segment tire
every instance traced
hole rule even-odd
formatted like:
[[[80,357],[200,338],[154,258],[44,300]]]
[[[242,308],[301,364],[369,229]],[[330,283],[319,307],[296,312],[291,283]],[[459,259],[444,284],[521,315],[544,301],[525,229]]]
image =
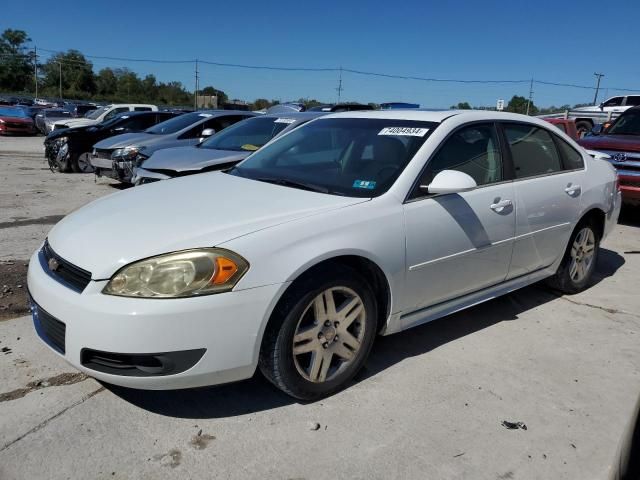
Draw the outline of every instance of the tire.
[[[67,173],[72,171],[72,167],[73,163],[71,157],[71,153],[70,153],[66,155],[61,159],[60,160],[56,159],[57,169],[59,172],[63,173]]]
[[[573,294],[581,292],[589,286],[596,266],[599,252],[600,241],[600,237],[593,221],[586,220],[579,223],[574,230],[571,236],[565,253],[561,263],[555,275],[549,279],[550,286],[566,294]]]
[[[74,157],[72,164],[72,168],[74,172],[79,173],[94,173],[95,169],[90,162],[91,152],[84,152]]]
[[[364,278],[351,268],[333,264],[331,268],[321,267],[301,277],[285,295],[274,311],[264,336],[260,353],[259,366],[264,376],[285,393],[298,399],[307,401],[325,397],[345,387],[363,365],[370,351],[377,333],[377,311],[375,298],[371,288]],[[333,300],[334,308],[330,308]]]
[[[593,126],[590,122],[586,121],[577,121],[576,124],[576,129],[578,133],[578,138],[582,138],[583,137],[588,133],[590,132],[593,127]]]

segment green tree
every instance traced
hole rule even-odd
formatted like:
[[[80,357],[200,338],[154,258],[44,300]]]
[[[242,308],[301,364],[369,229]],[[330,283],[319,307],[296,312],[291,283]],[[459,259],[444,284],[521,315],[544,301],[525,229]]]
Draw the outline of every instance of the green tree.
[[[220,107],[225,103],[229,102],[229,99],[226,93],[211,86],[206,86],[198,92],[200,96],[201,95],[213,95],[217,96],[218,100],[218,104]]]
[[[96,82],[97,92],[100,96],[106,97],[110,97],[114,95],[117,91],[117,78],[114,72],[111,68],[102,68],[99,72],[96,78]]]
[[[270,101],[264,98],[258,98],[251,104],[250,108],[253,110],[259,110],[268,108],[273,105]]]
[[[460,102],[456,105],[453,105],[449,108],[453,109],[464,110],[469,110],[473,108],[469,103],[465,101],[466,102]]]
[[[34,87],[33,64],[33,54],[27,51],[27,43],[31,41],[26,32],[20,30],[6,29],[0,36],[0,89],[7,91],[28,91]]]
[[[53,95],[57,95],[59,91],[60,81],[60,73],[62,73],[62,95],[75,98],[90,98],[97,90],[92,64],[86,59],[82,53],[76,50],[69,50],[65,52],[56,53],[42,66],[43,84],[46,93]]]
[[[527,106],[529,102],[527,98],[520,96],[514,95],[508,103],[505,110],[509,112],[525,114],[527,113]],[[529,106],[529,114],[534,115],[538,113],[538,109],[532,101]]]

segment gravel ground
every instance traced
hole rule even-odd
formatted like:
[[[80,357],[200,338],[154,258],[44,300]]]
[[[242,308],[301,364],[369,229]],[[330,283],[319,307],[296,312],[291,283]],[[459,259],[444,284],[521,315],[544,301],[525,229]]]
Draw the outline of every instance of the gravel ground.
[[[335,478],[605,479],[640,391],[640,299],[637,293],[640,265],[639,210],[626,210],[621,222],[603,247],[594,286],[579,295],[561,297],[539,284],[417,328],[378,340],[364,370],[348,389],[320,402],[298,403],[275,390],[259,375],[245,382],[203,389],[168,392],[145,392],[104,385],[79,373],[39,342],[28,315],[0,321],[0,479],[128,478],[132,479],[187,478],[331,479]],[[24,264],[57,219],[95,198],[117,191],[109,180],[94,181],[93,176],[52,174],[42,160],[41,139],[0,139],[0,287],[6,284],[14,293],[0,299],[0,304],[24,306],[16,295],[18,282],[24,282]],[[502,421],[523,422],[528,429],[508,430]]]

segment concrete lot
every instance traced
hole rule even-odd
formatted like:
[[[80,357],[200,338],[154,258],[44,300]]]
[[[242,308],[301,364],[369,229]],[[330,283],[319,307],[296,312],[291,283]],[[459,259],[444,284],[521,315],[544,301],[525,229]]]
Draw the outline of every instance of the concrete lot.
[[[80,374],[40,343],[27,316],[0,322],[0,480],[31,478],[218,478],[329,479],[333,478],[604,479],[640,390],[640,298],[637,293],[640,267],[640,214],[627,210],[623,220],[605,244],[598,265],[597,283],[581,295],[559,297],[540,284],[418,328],[378,340],[365,369],[350,388],[330,398],[311,404],[300,404],[274,390],[261,376],[238,384],[189,391],[143,392],[103,385]],[[43,162],[40,139],[0,139],[0,260],[25,261],[57,219],[93,199],[116,191],[106,179],[94,183],[93,176],[52,174]],[[525,422],[528,430],[508,430],[499,424],[504,420]]]

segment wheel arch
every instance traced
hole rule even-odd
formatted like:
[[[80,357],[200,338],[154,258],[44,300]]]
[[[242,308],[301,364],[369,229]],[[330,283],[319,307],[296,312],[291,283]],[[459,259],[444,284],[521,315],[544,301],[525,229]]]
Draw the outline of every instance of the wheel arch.
[[[605,231],[606,218],[606,214],[604,210],[598,207],[592,207],[584,212],[576,225],[576,227],[588,221],[592,221],[596,228],[599,238],[602,239]]]

